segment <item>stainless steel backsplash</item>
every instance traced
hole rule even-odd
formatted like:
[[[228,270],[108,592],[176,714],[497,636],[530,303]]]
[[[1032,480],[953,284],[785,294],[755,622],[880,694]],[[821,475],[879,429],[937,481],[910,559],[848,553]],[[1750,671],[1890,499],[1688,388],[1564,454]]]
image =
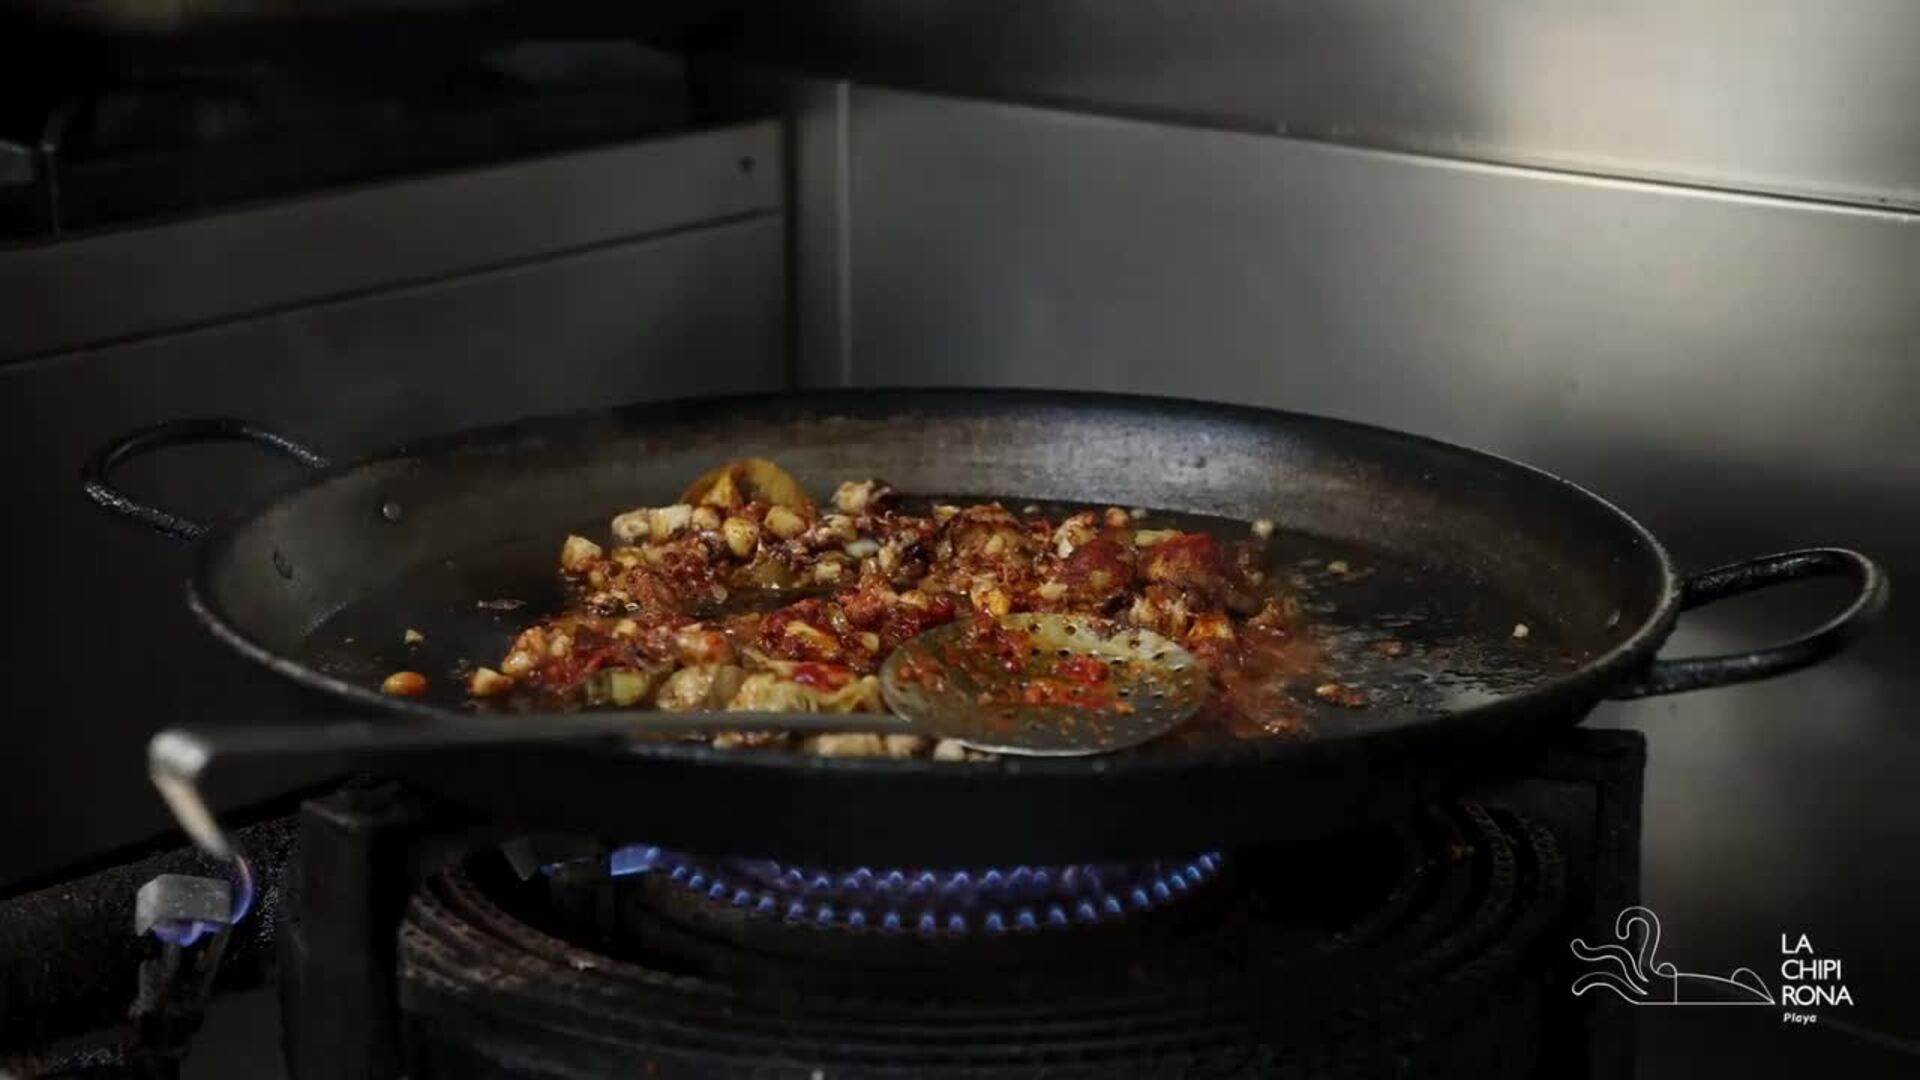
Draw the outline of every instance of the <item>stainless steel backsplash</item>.
[[[787,68],[865,82],[1481,160],[1887,205],[1920,206],[1920,129],[1911,108],[1920,97],[1920,7],[1905,0],[1610,0],[1606,2],[1477,0],[1345,0],[1207,0],[783,0],[735,4],[745,15],[724,40],[731,52],[776,59]]]
[[[1920,1005],[1908,976],[1920,954],[1886,897],[1920,895],[1920,865],[1873,854],[1920,846],[1907,788],[1920,763],[1909,713],[1920,679],[1909,659],[1920,607],[1899,600],[1920,564],[1920,217],[1909,208],[1920,158],[1912,129],[1870,139],[1848,100],[1867,108],[1912,74],[1873,64],[1850,83],[1811,28],[1802,65],[1757,8],[1715,46],[1749,66],[1776,49],[1778,87],[1742,101],[1702,71],[1697,94],[1674,88],[1681,65],[1666,18],[1647,19],[1641,43],[1616,26],[1612,66],[1551,65],[1528,45],[1475,75],[1491,80],[1475,130],[1506,149],[1458,154],[1439,115],[1386,112],[1414,135],[1365,148],[1223,127],[1216,111],[1197,122],[1115,115],[1124,99],[1184,93],[1220,78],[1175,47],[1201,30],[1168,25],[1167,72],[1143,63],[1099,85],[1097,107],[1054,93],[1055,108],[1006,102],[1001,83],[1073,79],[1037,46],[974,58],[968,94],[933,94],[856,80],[719,77],[736,95],[793,109],[798,356],[802,379],[817,384],[1019,384],[1151,392],[1318,412],[1400,427],[1529,460],[1598,490],[1650,523],[1689,569],[1798,545],[1856,545],[1888,563],[1895,586],[1891,615],[1859,650],[1823,667],[1769,683],[1601,710],[1595,723],[1636,726],[1649,734],[1645,897],[1700,955],[1742,963],[1784,926],[1812,926],[1836,951],[1871,957],[1875,1002],[1852,1019],[1900,1032]],[[1835,609],[1835,594],[1812,587],[1799,595],[1702,612],[1684,622],[1670,653],[1728,651],[1808,629]],[[1804,1061],[1812,1050],[1682,1025],[1644,1027],[1648,1080],[1678,1076],[1661,1047]],[[1321,54],[1327,106],[1386,107],[1354,87],[1336,54],[1361,61],[1386,45],[1357,38]],[[1792,86],[1825,86],[1818,108],[1770,109]],[[1278,82],[1300,76],[1289,45],[1267,63]],[[1438,78],[1414,51],[1400,65],[1407,82]],[[1552,169],[1463,159],[1557,160]],[[1538,85],[1511,81],[1529,55]],[[1583,120],[1572,95],[1596,103]]]

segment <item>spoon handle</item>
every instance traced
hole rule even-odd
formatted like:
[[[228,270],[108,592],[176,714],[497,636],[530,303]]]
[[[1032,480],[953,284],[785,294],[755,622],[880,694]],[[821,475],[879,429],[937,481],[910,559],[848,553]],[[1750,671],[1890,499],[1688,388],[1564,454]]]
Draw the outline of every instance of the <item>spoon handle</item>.
[[[264,757],[337,753],[358,760],[396,754],[466,748],[656,736],[667,737],[749,731],[905,733],[914,730],[908,721],[889,713],[750,712],[679,713],[631,709],[597,709],[575,713],[495,713],[449,718],[372,719],[304,724],[288,723],[178,728],[159,732],[150,745],[150,762],[233,756]]]
[[[148,753],[150,778],[183,828],[209,853],[225,859],[232,852],[201,791],[205,776],[218,767],[286,758],[329,769],[352,769],[407,756],[562,743],[759,731],[907,734],[918,730],[911,722],[889,713],[743,712],[674,713],[640,710],[596,710],[582,713],[483,714],[452,719],[376,719],[303,724],[283,723],[165,729],[152,736]]]

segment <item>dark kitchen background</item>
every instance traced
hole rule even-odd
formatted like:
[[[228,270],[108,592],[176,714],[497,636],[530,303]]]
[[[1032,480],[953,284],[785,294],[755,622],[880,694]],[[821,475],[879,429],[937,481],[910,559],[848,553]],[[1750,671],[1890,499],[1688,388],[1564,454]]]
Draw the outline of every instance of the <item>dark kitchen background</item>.
[[[270,705],[234,696],[227,663],[180,604],[185,551],[106,520],[80,497],[76,477],[86,452],[127,427],[189,413],[245,415],[346,458],[424,435],[518,416],[646,399],[796,386],[952,384],[1140,391],[1317,412],[1401,428],[1536,463],[1604,495],[1646,522],[1690,569],[1797,546],[1845,544],[1884,561],[1896,590],[1887,618],[1853,652],[1786,679],[1599,710],[1591,726],[1640,730],[1648,740],[1639,889],[1686,969],[1776,972],[1783,933],[1844,961],[1854,1006],[1807,1030],[1736,1010],[1638,1010],[1638,1076],[1911,1075],[1920,1062],[1920,802],[1916,608],[1900,592],[1920,571],[1920,8],[1904,0],[1616,3],[940,0],[615,5],[434,2],[155,4],[14,4],[0,43],[0,428],[11,480],[9,745],[1,791],[0,895],[34,889],[154,839],[171,823],[143,773],[144,740],[156,727]],[[209,515],[250,504],[288,474],[243,452],[206,450],[141,464],[127,482]],[[1791,634],[1836,606],[1841,591],[1810,585],[1688,617],[1670,652],[1724,651]],[[275,1075],[256,1058],[222,1074],[217,1046],[186,1075]]]

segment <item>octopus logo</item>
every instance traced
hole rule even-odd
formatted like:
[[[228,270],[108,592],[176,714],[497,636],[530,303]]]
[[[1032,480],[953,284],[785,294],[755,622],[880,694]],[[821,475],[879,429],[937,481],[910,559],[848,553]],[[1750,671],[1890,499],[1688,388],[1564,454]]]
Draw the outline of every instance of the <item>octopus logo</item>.
[[[1577,937],[1570,944],[1575,957],[1597,967],[1579,976],[1571,986],[1576,997],[1596,989],[1609,990],[1634,1006],[1706,1005],[1711,1006],[1775,1006],[1773,994],[1753,970],[1741,966],[1725,977],[1681,972],[1672,963],[1656,959],[1661,933],[1658,917],[1646,907],[1634,906],[1622,910],[1616,918],[1614,932],[1618,941],[1593,947]]]

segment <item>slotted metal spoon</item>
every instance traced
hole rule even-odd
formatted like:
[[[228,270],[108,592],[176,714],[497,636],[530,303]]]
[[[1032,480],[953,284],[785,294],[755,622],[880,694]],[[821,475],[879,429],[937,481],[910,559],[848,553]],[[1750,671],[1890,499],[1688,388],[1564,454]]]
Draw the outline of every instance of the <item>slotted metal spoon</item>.
[[[1177,727],[1199,708],[1207,693],[1206,677],[1188,651],[1157,633],[1104,619],[1062,614],[1017,614],[998,619],[1000,627],[1023,639],[1023,656],[990,655],[968,645],[969,625],[955,622],[929,631],[896,648],[879,671],[883,697],[895,715],[909,719],[915,731],[958,741],[971,748],[995,753],[1037,756],[1076,756],[1110,752],[1143,744]],[[1105,676],[1087,687],[1098,691],[1098,705],[1055,703],[1039,692],[1061,660],[1097,660]],[[1077,684],[1055,683],[1063,691]]]
[[[1198,710],[1207,692],[1206,678],[1189,652],[1159,634],[1107,620],[1060,614],[1018,614],[998,620],[1003,628],[1023,637],[1023,654],[996,664],[967,646],[965,622],[932,629],[897,648],[878,673],[887,713],[747,712],[681,714],[648,710],[596,709],[575,713],[482,714],[458,719],[361,720],[326,724],[273,724],[162,730],[149,743],[149,776],[183,827],[210,853],[225,858],[231,851],[201,791],[203,782],[214,766],[277,758],[301,758],[332,767],[361,767],[393,757],[562,742],[749,732],[913,734],[957,741],[970,748],[995,754],[1056,757],[1094,755],[1136,747],[1172,730]],[[1105,666],[1098,708],[1027,701],[1027,693],[1063,660],[1090,657]]]

